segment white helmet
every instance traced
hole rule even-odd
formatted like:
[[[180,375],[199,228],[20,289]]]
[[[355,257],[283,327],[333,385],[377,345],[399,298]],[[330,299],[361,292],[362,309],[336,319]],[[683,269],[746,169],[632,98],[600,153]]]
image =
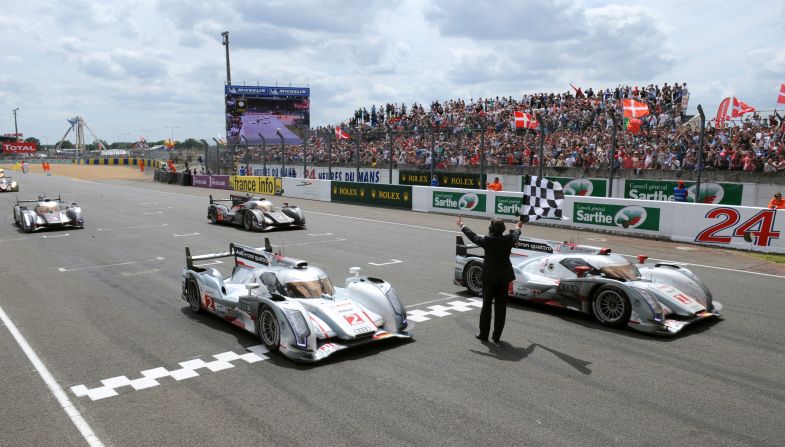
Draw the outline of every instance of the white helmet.
[[[2,168],[0,168],[0,177],[4,177],[4,169]]]

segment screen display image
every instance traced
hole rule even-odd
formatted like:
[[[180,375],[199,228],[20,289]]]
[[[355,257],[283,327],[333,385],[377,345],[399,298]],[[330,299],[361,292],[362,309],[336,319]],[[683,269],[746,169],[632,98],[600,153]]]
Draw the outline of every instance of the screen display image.
[[[310,126],[310,88],[287,87],[241,86],[227,85],[225,89],[226,118],[227,122],[227,144],[254,145],[262,144],[262,139],[259,135],[263,135],[269,145],[280,143],[279,131],[283,138],[285,144],[302,144],[302,128]]]

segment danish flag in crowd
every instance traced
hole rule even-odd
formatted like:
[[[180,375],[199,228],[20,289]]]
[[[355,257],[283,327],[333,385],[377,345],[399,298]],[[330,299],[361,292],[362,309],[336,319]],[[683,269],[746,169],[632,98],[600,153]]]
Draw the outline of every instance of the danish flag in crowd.
[[[343,139],[350,139],[350,135],[339,127],[335,127],[335,135],[336,139],[340,140]]]
[[[649,114],[649,106],[645,103],[636,101],[632,99],[625,99],[622,101],[623,109],[623,116],[629,118],[638,118],[643,117]]]
[[[785,104],[785,84],[781,84],[781,86],[777,102],[779,104]]]
[[[747,113],[755,112],[755,108],[747,104],[735,97],[733,97],[732,104],[732,111],[731,115],[733,118],[740,117]]]
[[[536,129],[539,124],[535,117],[533,115],[515,110],[514,114],[515,128],[519,128]]]

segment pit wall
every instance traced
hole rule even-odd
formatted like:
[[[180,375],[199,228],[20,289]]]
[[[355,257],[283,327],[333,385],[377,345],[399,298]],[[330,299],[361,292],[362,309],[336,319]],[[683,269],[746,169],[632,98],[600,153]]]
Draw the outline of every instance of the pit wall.
[[[666,239],[681,242],[774,253],[785,253],[785,211],[746,206],[673,202],[595,197],[567,196],[563,204],[563,213],[567,220],[539,219],[535,225],[555,226],[589,230],[636,237]],[[313,200],[360,204],[370,206],[389,206],[422,212],[448,214],[485,218],[498,217],[511,221],[518,220],[514,213],[520,209],[522,193],[502,191],[498,192],[470,189],[391,185],[363,184],[292,178],[282,178],[283,196]]]

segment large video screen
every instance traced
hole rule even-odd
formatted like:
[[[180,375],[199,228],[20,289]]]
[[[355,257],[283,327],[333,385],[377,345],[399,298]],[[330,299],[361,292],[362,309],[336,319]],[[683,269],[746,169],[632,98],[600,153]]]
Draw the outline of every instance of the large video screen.
[[[262,144],[262,135],[268,144],[280,144],[279,132],[282,136],[285,144],[302,144],[303,128],[310,126],[310,88],[292,87],[278,87],[226,85],[225,90],[227,144],[254,145]]]

